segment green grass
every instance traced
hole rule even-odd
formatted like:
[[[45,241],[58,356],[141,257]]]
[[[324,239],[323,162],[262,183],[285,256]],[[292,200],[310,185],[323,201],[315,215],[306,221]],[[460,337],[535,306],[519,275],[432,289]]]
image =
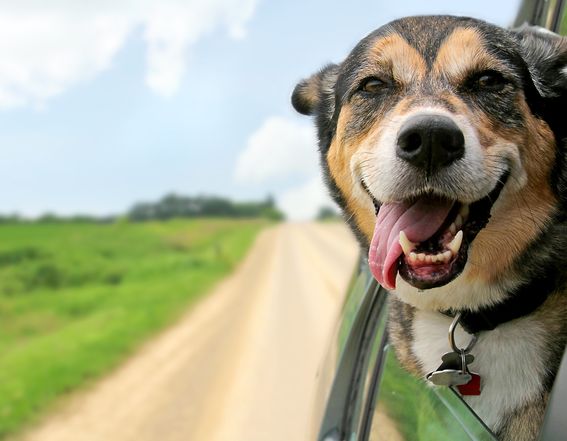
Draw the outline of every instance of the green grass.
[[[439,415],[435,412],[436,408],[432,393],[422,381],[404,371],[399,365],[391,350],[386,360],[380,402],[384,409],[391,419],[397,423],[397,427],[405,439],[419,441],[431,441],[443,439],[447,439],[447,427],[439,424]]]
[[[4,438],[39,417],[54,400],[106,372],[133,351],[145,338],[174,320],[223,276],[227,274],[243,256],[257,233],[268,222],[259,220],[216,220],[204,219],[133,224],[122,222],[107,225],[85,224],[17,224],[0,226],[0,438]]]

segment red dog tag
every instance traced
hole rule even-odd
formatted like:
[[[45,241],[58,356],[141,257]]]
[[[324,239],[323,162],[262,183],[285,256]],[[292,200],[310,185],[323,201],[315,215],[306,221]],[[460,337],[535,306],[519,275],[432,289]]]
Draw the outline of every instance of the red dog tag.
[[[470,374],[472,377],[470,381],[466,384],[457,386],[460,393],[465,396],[477,396],[481,394],[481,379],[480,375],[471,372]]]

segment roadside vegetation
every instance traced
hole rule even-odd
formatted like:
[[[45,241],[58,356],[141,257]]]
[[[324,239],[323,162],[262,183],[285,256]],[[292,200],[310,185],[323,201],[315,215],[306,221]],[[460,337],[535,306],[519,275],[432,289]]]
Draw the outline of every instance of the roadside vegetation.
[[[61,396],[98,377],[119,363],[149,336],[176,319],[217,281],[228,273],[242,258],[260,229],[269,224],[270,220],[200,219],[177,219],[162,221],[131,222],[125,219],[107,223],[79,222],[6,222],[0,225],[0,439],[18,430],[26,423],[33,422],[48,406]]]
[[[340,221],[343,219],[337,209],[329,206],[322,206],[316,215],[315,220],[322,222],[333,222]]]

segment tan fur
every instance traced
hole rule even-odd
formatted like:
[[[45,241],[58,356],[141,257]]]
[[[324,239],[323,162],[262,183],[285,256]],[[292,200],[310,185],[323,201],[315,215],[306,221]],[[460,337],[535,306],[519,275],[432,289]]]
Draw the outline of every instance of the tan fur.
[[[495,128],[491,130],[502,137],[495,142],[504,140],[516,142],[520,149],[523,164],[527,174],[527,186],[511,194],[502,194],[498,208],[494,213],[488,226],[479,233],[470,250],[469,263],[472,267],[467,276],[470,280],[478,278],[488,282],[495,282],[509,270],[515,258],[523,252],[528,244],[541,232],[558,202],[549,185],[551,169],[553,165],[555,144],[552,133],[546,124],[532,116],[524,100],[518,100],[518,105],[523,112],[526,122],[525,131],[516,133],[508,132],[504,133]],[[497,151],[487,145],[487,164],[490,164],[490,159]]]
[[[410,111],[416,104],[417,99],[412,97],[405,97],[407,98],[402,98],[395,108],[392,111],[393,114],[404,114]]]
[[[451,91],[445,91],[440,93],[444,100],[454,107],[456,114],[465,115],[471,122],[475,128],[480,144],[485,148],[496,144],[498,136],[495,132],[495,128],[492,124],[487,116],[478,112],[472,112],[468,106],[458,97]]]
[[[401,365],[409,372],[418,377],[423,377],[423,370],[411,347],[413,338],[412,337],[413,332],[412,325],[414,317],[415,308],[406,303],[393,296],[389,298],[389,317],[388,324],[389,338],[395,349],[396,356]]]
[[[408,86],[423,80],[427,71],[427,66],[425,61],[416,49],[408,44],[399,34],[392,34],[382,38],[378,39],[370,50],[370,53],[373,57],[377,66],[384,68],[391,72],[394,79],[399,85]]]
[[[319,92],[322,87],[322,83],[320,75],[315,74],[301,84],[301,95],[303,100],[307,102],[310,106],[314,106],[319,100]]]
[[[546,124],[532,116],[523,98],[517,101],[526,119],[525,130],[515,132],[495,126],[483,114],[475,114],[455,95],[446,89],[438,95],[455,108],[455,112],[464,116],[473,122],[481,143],[486,150],[486,168],[494,167],[492,158],[499,150],[519,147],[528,178],[528,184],[526,188],[500,198],[498,211],[494,213],[489,226],[480,232],[470,250],[469,263],[473,268],[465,274],[469,281],[478,278],[488,282],[495,281],[510,268],[514,259],[541,230],[557,202],[549,186],[549,175],[552,167],[554,144],[552,135]],[[347,139],[343,136],[352,114],[348,105],[342,109],[337,126],[336,134],[327,155],[331,175],[346,199],[349,211],[356,221],[360,229],[370,240],[373,234],[375,219],[371,203],[364,203],[354,196],[354,187],[359,186],[352,174],[351,160],[361,145],[368,144],[370,139],[378,139],[382,120],[377,120],[368,131]],[[498,68],[499,62],[484,50],[481,38],[476,29],[455,29],[443,44],[433,65],[431,75],[435,77],[445,76],[456,85],[473,69]],[[392,69],[395,80],[403,84],[418,86],[426,74],[426,65],[421,55],[398,35],[394,34],[377,40],[371,50],[377,67]],[[411,110],[413,97],[400,101],[388,116],[401,115]],[[510,236],[509,231],[516,232]],[[362,71],[361,76],[368,74]]]
[[[504,430],[499,434],[499,438],[504,441],[531,441],[537,439],[545,413],[545,404],[548,398],[547,394],[542,394],[542,397],[516,411],[508,420]]]
[[[491,220],[490,225],[479,234],[471,251],[470,260],[474,270],[468,273],[469,278],[481,277],[487,281],[494,281],[509,268],[515,256],[519,255],[541,230],[557,202],[549,186],[549,180],[555,148],[552,133],[545,123],[532,116],[524,99],[519,99],[518,104],[526,120],[526,127],[524,133],[512,133],[493,126],[485,120],[480,120],[479,115],[466,115],[472,119],[477,119],[476,127],[480,142],[487,148],[487,166],[490,166],[490,157],[497,152],[491,146],[513,140],[520,147],[524,165],[528,176],[528,187],[504,200],[499,211],[504,216],[494,216]],[[482,39],[477,30],[471,28],[455,30],[446,40],[440,48],[432,70],[433,75],[445,75],[454,82],[460,82],[472,69],[503,69],[502,65],[484,49]],[[451,102],[458,110],[464,113],[466,108],[455,96]],[[510,231],[515,231],[514,235],[506,234]]]
[[[354,196],[354,187],[359,185],[352,176],[351,159],[366,138],[377,138],[381,121],[375,121],[373,125],[366,133],[362,133],[353,138],[346,138],[345,133],[351,114],[350,108],[347,104],[341,110],[337,124],[336,134],[327,153],[327,159],[331,175],[347,202],[348,212],[354,217],[359,228],[367,237],[371,238],[374,230],[375,219],[371,203],[363,203]],[[389,70],[401,87],[423,81],[427,68],[425,61],[421,55],[400,36],[393,34],[377,40],[371,50],[374,57],[374,69]],[[401,112],[410,104],[402,101],[392,113]],[[359,75],[361,79],[375,71],[367,72],[361,69]]]
[[[561,334],[564,330],[565,317],[567,317],[567,292],[556,292],[547,299],[543,306],[534,312],[534,317],[540,322],[544,324],[545,328],[548,332],[551,340],[555,340],[556,336]]]
[[[360,199],[353,196],[354,187],[360,185],[354,179],[351,170],[351,159],[358,149],[361,144],[361,140],[364,136],[354,138],[344,142],[345,127],[350,117],[350,107],[344,106],[339,117],[337,125],[337,133],[327,153],[327,160],[332,178],[333,178],[347,202],[347,207],[348,211],[355,219],[360,230],[366,235],[371,237],[374,228],[375,218],[371,208],[372,204],[367,200],[365,205]]]
[[[457,84],[464,80],[469,73],[474,70],[495,69],[502,69],[502,64],[495,58],[486,51],[483,45],[482,38],[477,30],[470,28],[458,28],[447,38],[440,48],[432,68],[432,76],[445,76],[452,84]]]

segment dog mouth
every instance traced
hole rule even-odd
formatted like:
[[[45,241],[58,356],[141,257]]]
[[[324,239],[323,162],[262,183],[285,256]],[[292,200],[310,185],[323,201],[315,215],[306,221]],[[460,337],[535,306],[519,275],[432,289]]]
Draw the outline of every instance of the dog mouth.
[[[491,215],[491,210],[509,176],[507,171],[487,196],[471,204],[467,204],[433,194],[427,194],[404,201],[381,204],[374,198],[364,183],[362,185],[372,198],[376,211],[376,224],[369,252],[369,265],[374,276],[381,285],[388,289],[394,289],[397,273],[409,284],[419,289],[428,289],[443,286],[455,279],[463,270],[467,262],[469,247],[478,234],[487,224]]]

